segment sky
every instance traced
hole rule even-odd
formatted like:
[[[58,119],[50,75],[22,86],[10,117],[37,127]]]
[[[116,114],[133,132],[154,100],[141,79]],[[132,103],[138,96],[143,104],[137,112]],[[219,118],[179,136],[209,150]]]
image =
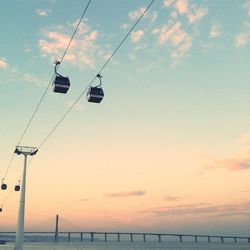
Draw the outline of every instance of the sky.
[[[103,80],[104,100],[99,104],[89,103],[84,95],[79,98],[151,1],[144,0],[128,1],[104,0],[92,0],[80,26],[59,69],[59,73],[69,77],[71,85],[67,95],[54,93],[51,85],[20,144],[38,147],[75,101],[79,100],[60,125],[42,146],[28,166],[26,201],[26,229],[46,226],[53,231],[55,226],[44,223],[57,214],[71,222],[62,229],[78,228],[87,231],[134,231],[176,233],[195,233],[249,235],[250,226],[250,98],[250,0],[156,0],[102,72]],[[54,60],[60,60],[88,1],[44,0],[1,0],[0,18],[1,28],[0,65],[0,105],[1,109],[0,144],[0,179],[4,176],[14,150],[40,99],[53,76]],[[8,184],[8,191],[0,191],[0,202],[3,206],[3,211],[0,215],[0,230],[15,230],[19,203],[19,193],[12,191],[20,178],[23,167],[23,157],[15,155],[4,181]]]

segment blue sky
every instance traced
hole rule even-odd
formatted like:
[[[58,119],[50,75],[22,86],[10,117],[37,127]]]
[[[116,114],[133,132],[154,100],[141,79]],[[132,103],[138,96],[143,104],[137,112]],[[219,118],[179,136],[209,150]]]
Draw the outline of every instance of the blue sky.
[[[105,98],[100,105],[89,104],[83,96],[61,125],[43,146],[31,165],[29,175],[27,219],[51,216],[62,210],[69,218],[92,228],[95,220],[95,228],[157,230],[188,231],[189,225],[194,231],[215,232],[234,232],[229,228],[237,224],[237,231],[245,235],[250,225],[245,222],[249,215],[250,202],[247,197],[250,191],[249,183],[250,137],[249,123],[250,41],[250,0],[197,1],[193,0],[156,0],[150,9],[102,73]],[[5,172],[14,148],[53,74],[53,61],[60,59],[82,13],[87,1],[32,0],[4,1],[1,8],[0,85],[1,90],[0,97],[2,123],[0,127],[1,175]],[[144,0],[131,1],[93,0],[59,70],[61,74],[69,76],[72,85],[67,95],[54,94],[51,87],[21,144],[38,146],[97,73],[149,3]],[[6,203],[7,213],[2,215],[4,225],[14,227],[18,202],[18,194],[12,194]],[[16,183],[21,172],[22,160],[16,156],[6,179],[10,186]],[[37,208],[49,201],[50,205],[43,210]],[[213,228],[214,220],[220,217],[219,226]],[[0,199],[4,200],[7,194],[1,191]],[[70,185],[70,190],[64,190],[65,185]],[[47,188],[42,188],[46,179]],[[170,223],[166,229],[166,220]],[[81,210],[87,211],[83,216]]]

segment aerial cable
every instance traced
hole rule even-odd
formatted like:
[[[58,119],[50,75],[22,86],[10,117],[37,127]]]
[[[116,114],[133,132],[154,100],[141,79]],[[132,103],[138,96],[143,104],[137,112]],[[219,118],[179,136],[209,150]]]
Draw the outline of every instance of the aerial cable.
[[[14,192],[15,191],[19,191],[21,187],[21,180],[22,174],[21,174],[18,179],[19,186],[19,190],[16,189],[17,184],[15,187],[15,189],[11,190],[6,196],[1,204],[3,206]],[[28,163],[27,164],[27,168],[28,168],[31,162],[34,158],[33,158],[34,156],[35,155],[31,156],[31,157]]]
[[[55,131],[70,112],[81,98],[84,94],[89,88],[97,77],[99,75],[101,75],[101,73],[106,67],[113,57],[117,52],[122,45],[126,40],[131,33],[143,17],[144,16],[155,1],[156,0],[152,0],[150,3],[135,23],[131,28],[126,35],[118,45],[114,51],[107,60],[98,72],[97,74],[90,82],[75,101],[69,108],[61,118],[56,124],[50,132],[42,141],[37,148],[40,149],[45,143],[49,138]],[[5,199],[3,203],[5,203],[8,199],[10,195],[10,193]],[[30,164],[33,158],[34,157],[32,157],[29,162],[28,165]],[[88,1],[90,2],[92,0]],[[13,192],[14,191],[10,192],[13,193]]]
[[[52,83],[55,76],[55,73],[54,73],[42,96],[35,109],[21,136],[17,144],[18,147],[20,145],[22,140],[26,134],[30,126],[30,125],[34,118],[45,96],[48,91],[49,88]],[[65,50],[60,60],[60,64],[62,63],[68,51],[73,40],[86,13],[92,0],[88,0],[87,4],[85,7],[83,12],[75,29]],[[4,175],[3,179],[6,179],[7,176],[11,165],[14,159],[15,154],[13,153],[10,160]],[[59,64],[58,67],[60,66]]]
[[[64,59],[75,36],[84,17],[87,10],[92,0],[88,0],[88,2],[76,27],[65,50],[61,58],[57,67],[58,68],[59,68]],[[54,78],[55,74],[56,73],[54,73],[50,81],[37,106],[28,123],[18,143],[19,146],[28,129],[31,123],[39,108],[50,86]]]
[[[88,2],[85,8],[79,21],[76,27],[74,32],[73,33],[69,42],[61,58],[60,63],[62,63],[62,61],[63,61],[66,54],[71,44],[71,41],[72,43],[74,37],[77,32],[82,21],[85,15],[86,11],[87,11],[92,0],[88,0]]]
[[[57,69],[59,68],[65,57],[74,38],[85,15],[86,11],[87,11],[90,4],[92,0],[88,0],[88,2],[75,29],[65,50],[58,64]],[[54,78],[55,74],[56,73],[54,73],[50,81],[37,106],[28,123],[18,143],[18,147],[19,146],[29,127],[40,106],[51,84]]]
[[[149,9],[151,7],[155,0],[152,0],[150,3],[135,23],[131,28],[126,35],[118,45],[110,56],[106,61],[97,74],[90,82],[75,101],[64,114],[61,118],[56,124],[47,136],[43,139],[41,143],[39,144],[38,149],[40,149],[49,138],[55,131],[65,118],[70,112],[81,98],[84,94],[87,91],[94,81],[101,73],[106,67],[113,57],[117,52],[137,25]]]

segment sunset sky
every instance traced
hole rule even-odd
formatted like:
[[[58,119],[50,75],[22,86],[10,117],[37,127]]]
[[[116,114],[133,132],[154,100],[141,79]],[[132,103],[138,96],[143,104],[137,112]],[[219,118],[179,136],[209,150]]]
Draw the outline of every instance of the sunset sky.
[[[250,0],[156,0],[150,9],[102,72],[105,97],[100,104],[88,103],[84,94],[60,125],[42,146],[28,166],[26,206],[26,228],[40,224],[58,214],[83,230],[140,231],[153,231],[171,233],[199,233],[249,235],[250,225],[250,29]],[[7,0],[1,1],[0,16],[1,29],[0,64],[0,100],[1,112],[0,141],[0,179],[4,176],[14,150],[27,124],[53,75],[54,61],[61,58],[88,1],[84,0]],[[135,22],[151,1],[147,0],[92,0],[81,24],[58,72],[70,78],[71,86],[66,95],[53,93],[51,86],[20,145],[39,146],[96,75]],[[4,182],[8,184],[8,191],[0,191],[0,205],[3,204],[3,211],[0,215],[0,230],[15,229],[20,194],[12,191],[22,172],[23,166],[23,156],[15,156]],[[72,229],[69,224],[63,229]]]

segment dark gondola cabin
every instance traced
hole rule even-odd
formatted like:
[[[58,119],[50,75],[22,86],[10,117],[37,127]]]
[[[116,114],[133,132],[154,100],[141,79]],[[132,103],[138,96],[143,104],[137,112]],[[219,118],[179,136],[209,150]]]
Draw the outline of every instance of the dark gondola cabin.
[[[62,93],[66,94],[70,86],[70,82],[68,77],[64,77],[59,75],[57,75],[54,80],[53,85],[53,91],[57,93]]]
[[[3,210],[1,206],[0,208],[0,212],[4,211]]]
[[[97,76],[95,77],[99,78],[100,82],[98,86],[93,87],[91,86],[88,91],[87,94],[87,98],[88,102],[99,103],[101,102],[104,96],[104,92],[102,88],[102,82],[101,78],[102,78],[101,74],[97,74]]]
[[[1,186],[1,190],[6,190],[7,188],[7,184],[4,183],[4,177],[2,180]]]
[[[60,63],[59,61],[55,61],[55,69],[54,67],[55,75],[56,75],[53,82],[53,91],[57,93],[61,93],[66,94],[68,90],[70,87],[70,81],[68,77],[65,77],[61,75],[57,72],[57,68],[59,67]]]
[[[96,103],[100,103],[102,100],[104,96],[104,94],[103,89],[100,87],[90,87],[87,94],[87,100],[90,102]]]
[[[18,192],[19,190],[20,192],[20,185],[15,185],[15,186],[14,190]]]
[[[7,188],[7,184],[3,183],[1,185],[1,189],[4,190],[8,189]]]

